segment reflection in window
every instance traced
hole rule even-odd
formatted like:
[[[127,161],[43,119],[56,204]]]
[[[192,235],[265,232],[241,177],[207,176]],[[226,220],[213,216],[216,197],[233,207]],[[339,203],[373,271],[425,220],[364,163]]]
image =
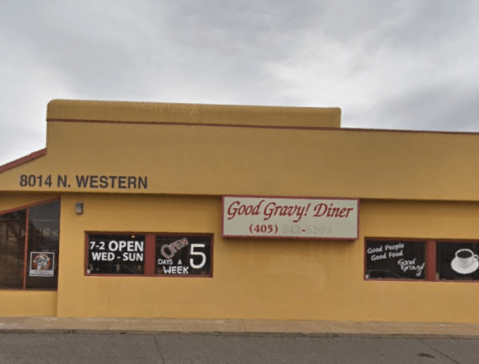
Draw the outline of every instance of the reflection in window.
[[[60,200],[28,208],[20,209],[14,212],[0,215],[0,288],[13,289],[56,289],[58,280],[59,225],[60,211]],[[28,225],[28,233],[25,232]]]
[[[26,209],[14,212],[0,215],[0,288],[22,289],[22,285],[24,265],[24,259],[25,251],[24,251],[26,219]]]
[[[29,209],[28,256],[27,254],[28,264],[28,271],[26,284],[26,288],[48,288],[52,289],[57,288],[58,276],[58,268],[59,232],[60,202],[56,201],[48,204],[36,206]]]

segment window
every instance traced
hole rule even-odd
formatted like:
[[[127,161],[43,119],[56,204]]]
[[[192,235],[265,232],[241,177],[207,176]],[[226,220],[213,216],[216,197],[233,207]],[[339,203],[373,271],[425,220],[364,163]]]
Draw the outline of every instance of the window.
[[[212,248],[213,234],[174,234],[130,233],[88,233],[86,239],[86,275],[122,275],[135,276],[212,277]]]
[[[478,259],[479,247],[479,242],[438,242],[436,245],[436,280],[471,281],[479,281],[479,263]]]
[[[407,279],[418,280],[425,279],[425,242],[366,240],[366,279]]]
[[[182,238],[178,236],[158,235],[156,238],[156,275],[184,275],[207,276],[211,275],[211,236],[191,236]]]
[[[420,241],[384,239],[365,239],[365,279],[400,280],[454,281],[479,281],[479,242],[426,240]]]
[[[111,234],[113,235],[91,234],[88,241],[89,246],[88,253],[88,266],[87,273],[102,274],[144,274],[145,235]]]
[[[0,214],[0,288],[7,289],[56,289],[58,280],[59,225],[60,211],[60,200],[49,202],[18,209],[11,212]]]

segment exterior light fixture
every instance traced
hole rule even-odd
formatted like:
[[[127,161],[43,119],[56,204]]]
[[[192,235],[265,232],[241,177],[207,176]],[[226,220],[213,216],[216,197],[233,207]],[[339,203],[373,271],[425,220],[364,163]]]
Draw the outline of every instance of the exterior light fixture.
[[[75,205],[75,211],[77,215],[82,215],[83,213],[83,203],[81,202],[77,202]]]

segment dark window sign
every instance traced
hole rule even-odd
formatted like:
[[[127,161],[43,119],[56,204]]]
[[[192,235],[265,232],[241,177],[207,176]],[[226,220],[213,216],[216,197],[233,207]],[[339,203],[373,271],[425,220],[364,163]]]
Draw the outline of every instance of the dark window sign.
[[[479,243],[469,243],[465,242],[461,243],[441,242],[436,243],[436,275],[438,280],[454,280],[479,281],[479,261],[478,257],[479,253]]]
[[[156,274],[166,276],[211,276],[211,267],[212,235],[202,236],[182,236],[156,235]]]
[[[425,242],[389,241],[366,240],[366,271],[365,275],[366,279],[402,279],[421,280],[425,279]]]
[[[88,260],[87,273],[92,274],[144,274],[145,250],[145,235],[109,234],[91,234],[88,238]]]

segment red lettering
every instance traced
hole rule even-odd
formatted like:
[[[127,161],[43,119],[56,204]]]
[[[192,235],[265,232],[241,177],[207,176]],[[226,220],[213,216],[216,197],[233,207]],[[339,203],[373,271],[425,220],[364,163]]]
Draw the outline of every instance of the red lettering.
[[[323,217],[321,216],[330,217],[335,217],[344,218],[349,216],[349,213],[355,208],[346,208],[334,207],[334,203],[331,203],[329,207],[325,204],[324,203],[320,203],[314,207],[314,211],[315,213],[314,217]]]
[[[265,217],[266,216],[264,219],[265,221],[270,219],[275,214],[274,211],[276,204],[273,202],[270,203],[265,206],[264,213]]]
[[[230,220],[238,216],[245,215],[243,216],[254,215],[260,215],[260,208],[264,200],[261,200],[256,206],[254,205],[242,205],[239,201],[235,201],[229,205],[227,212],[228,216],[228,220]]]
[[[253,215],[257,216],[258,215],[260,214],[259,210],[260,210],[261,205],[264,201],[264,199],[260,201],[258,205],[254,207],[252,211]]]
[[[338,216],[338,217],[343,218],[348,217],[349,213],[355,208],[342,208]]]
[[[295,206],[294,210],[298,209],[297,210],[296,216],[298,216],[298,218],[292,222],[296,223],[299,222],[303,216],[305,216],[306,211],[306,207]],[[308,207],[309,209],[309,204]]]
[[[287,214],[288,216],[292,216],[296,213],[297,209],[299,213],[300,208],[296,205],[292,206],[288,206],[287,210]]]
[[[229,207],[227,212],[229,216],[228,219],[229,220],[233,219],[236,215],[238,211],[238,209],[239,208],[235,207],[241,203],[238,201],[234,201]]]
[[[331,204],[329,210],[328,208],[328,212],[327,217],[337,217],[340,209],[338,208],[333,208],[333,204]]]
[[[324,215],[327,211],[327,205],[323,203],[320,203],[314,207],[314,212],[316,212],[314,216],[315,217],[320,217]]]

